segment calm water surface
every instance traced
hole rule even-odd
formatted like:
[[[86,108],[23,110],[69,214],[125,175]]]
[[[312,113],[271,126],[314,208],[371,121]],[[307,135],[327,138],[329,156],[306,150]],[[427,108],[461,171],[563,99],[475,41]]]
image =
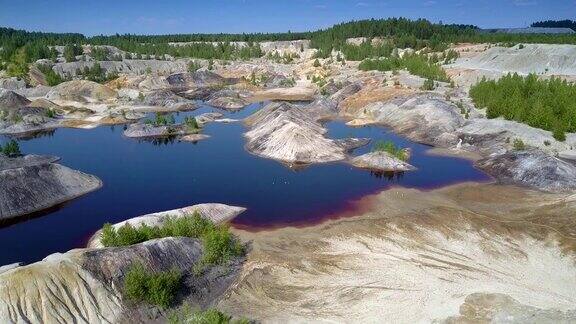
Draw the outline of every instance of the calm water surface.
[[[236,226],[261,228],[318,222],[326,216],[347,208],[351,201],[394,185],[429,189],[464,181],[481,181],[489,179],[483,173],[473,168],[471,162],[461,159],[428,155],[424,152],[430,147],[411,142],[380,127],[349,128],[339,121],[326,124],[331,138],[368,137],[374,141],[391,140],[403,147],[410,147],[413,151],[411,162],[418,170],[389,178],[352,167],[343,163],[333,163],[310,166],[301,170],[293,170],[280,163],[252,155],[245,150],[244,127],[241,123],[224,124],[210,123],[203,132],[213,137],[195,144],[186,142],[156,143],[122,137],[123,126],[101,127],[92,130],[60,129],[49,136],[20,141],[21,150],[25,153],[57,155],[62,158],[61,164],[99,177],[105,183],[101,189],[33,218],[0,228],[0,265],[16,262],[34,262],[54,252],[63,252],[75,247],[82,247],[90,236],[106,222],[114,223],[143,214],[182,207],[199,203],[216,202],[247,207],[248,211],[233,221]],[[237,113],[225,113],[228,118],[242,119],[260,108],[262,104],[255,104]],[[186,116],[219,110],[205,106],[197,110],[176,115],[178,121]],[[366,153],[372,149],[370,145],[354,151],[355,155]]]

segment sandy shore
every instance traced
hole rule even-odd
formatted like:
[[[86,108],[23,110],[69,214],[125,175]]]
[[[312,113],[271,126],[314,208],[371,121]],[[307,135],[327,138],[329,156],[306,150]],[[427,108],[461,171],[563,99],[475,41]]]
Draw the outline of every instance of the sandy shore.
[[[489,321],[576,321],[576,195],[545,194],[512,186],[467,183],[431,191],[397,188],[364,198],[356,203],[356,210],[341,218],[308,228],[288,228],[256,233],[236,230],[237,234],[251,243],[251,250],[240,279],[218,307],[233,314],[270,322],[392,322],[396,323]]]

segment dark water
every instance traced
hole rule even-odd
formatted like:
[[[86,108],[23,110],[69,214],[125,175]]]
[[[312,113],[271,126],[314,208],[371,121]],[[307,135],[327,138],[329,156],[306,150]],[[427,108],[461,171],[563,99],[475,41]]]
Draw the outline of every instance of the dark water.
[[[340,163],[316,165],[294,171],[280,163],[252,155],[245,151],[244,126],[240,123],[225,124],[215,123],[208,124],[203,132],[213,137],[197,143],[177,142],[163,144],[136,140],[122,137],[123,126],[101,127],[92,130],[60,129],[50,135],[20,142],[21,150],[25,153],[60,155],[62,165],[98,176],[104,182],[101,189],[66,204],[42,215],[0,229],[0,265],[21,261],[28,262],[39,260],[49,254],[83,246],[89,236],[106,222],[114,223],[143,214],[207,202],[217,202],[247,207],[248,211],[233,221],[236,226],[259,228],[319,222],[325,216],[347,208],[350,201],[396,184],[408,187],[432,188],[464,181],[481,181],[489,178],[472,167],[471,162],[461,159],[433,156],[424,153],[429,147],[411,142],[378,127],[350,128],[339,122],[327,123],[330,138],[368,137],[374,140],[391,140],[403,147],[410,147],[413,151],[411,162],[419,170],[392,177],[378,175]],[[241,119],[260,108],[261,104],[255,104],[238,113],[227,113],[225,117]],[[195,111],[178,114],[177,121],[187,115],[194,115],[217,110],[205,106]],[[370,146],[358,150],[353,154],[361,154],[370,151]]]

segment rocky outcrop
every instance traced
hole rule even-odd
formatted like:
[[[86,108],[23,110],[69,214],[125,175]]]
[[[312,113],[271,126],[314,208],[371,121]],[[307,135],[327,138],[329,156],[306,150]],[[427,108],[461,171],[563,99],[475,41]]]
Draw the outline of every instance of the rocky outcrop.
[[[55,163],[59,158],[28,155],[23,157],[9,158],[0,154],[0,197],[0,219],[6,219],[28,214],[48,208],[83,195],[99,188],[102,183],[97,177],[80,172]]]
[[[133,123],[135,124],[130,124],[124,132],[124,136],[132,138],[148,138],[167,137],[180,136],[197,133],[199,131],[196,129],[192,129],[180,124],[174,125],[156,126],[151,124],[137,123]]]
[[[199,261],[203,253],[202,244],[197,240],[186,238],[163,238],[125,247],[97,249],[76,249],[63,254],[54,254],[37,263],[9,270],[0,274],[0,321],[7,323],[31,322],[36,323],[99,323],[140,322],[154,317],[149,308],[138,308],[124,300],[122,294],[124,277],[132,265],[140,263],[153,272],[177,269],[184,275],[182,290],[185,294],[184,301],[195,307],[206,307],[218,300],[235,278],[240,268],[240,259],[234,259],[229,265],[212,267],[200,275],[192,274],[192,269]],[[156,317],[165,315],[156,313]]]
[[[222,223],[227,222],[244,212],[246,208],[216,203],[203,203],[182,208],[154,213],[144,215],[133,218],[127,220],[113,225],[114,228],[119,228],[127,224],[129,224],[135,227],[143,225],[154,226],[159,226],[169,217],[175,217],[177,218],[192,215],[197,212],[203,217],[210,220],[215,223]],[[93,235],[88,244],[88,248],[102,248],[103,246],[100,241],[100,230]]]
[[[305,164],[337,161],[345,159],[347,149],[334,140],[325,137],[326,129],[308,114],[305,109],[288,103],[272,103],[245,119],[245,124],[251,128],[245,135],[248,141],[246,146],[249,151],[257,155],[292,164]]]
[[[385,102],[376,102],[365,107],[366,114],[372,117],[373,120],[386,126],[390,127],[396,132],[405,136],[414,141],[442,147],[453,146],[458,142],[458,137],[455,132],[464,124],[464,119],[458,112],[458,108],[453,104],[443,99],[441,96],[433,94],[418,94],[416,95],[408,96],[395,99]]]
[[[149,72],[156,74],[162,74],[166,75],[172,73],[186,71],[188,63],[188,60],[176,60],[172,61],[156,60],[140,60],[126,59],[128,60],[116,61],[103,61],[97,62],[107,74],[113,72],[131,75],[140,75],[147,74]],[[54,65],[53,70],[60,75],[75,76],[78,70],[82,71],[86,67],[91,68],[96,62],[92,61],[76,61],[78,62],[58,63]]]
[[[500,155],[492,156],[478,161],[476,165],[481,169],[490,174],[503,183],[524,185],[547,191],[553,192],[572,191],[576,189],[576,166],[536,149],[532,149],[524,151],[510,151]]]
[[[177,95],[170,90],[158,90],[150,93],[145,96],[143,103],[150,106],[157,106],[166,108],[166,110],[171,111],[181,111],[192,110],[197,108],[196,104],[190,100]]]
[[[228,80],[215,73],[209,71],[203,70],[199,70],[194,72],[181,73],[173,74],[167,77],[166,80],[171,87],[178,88],[187,89],[201,87],[209,87],[220,86],[226,84]]]
[[[415,170],[416,168],[408,163],[393,156],[386,152],[381,151],[377,151],[358,156],[351,159],[350,163],[356,167],[366,169],[377,171],[392,172],[401,172]]]

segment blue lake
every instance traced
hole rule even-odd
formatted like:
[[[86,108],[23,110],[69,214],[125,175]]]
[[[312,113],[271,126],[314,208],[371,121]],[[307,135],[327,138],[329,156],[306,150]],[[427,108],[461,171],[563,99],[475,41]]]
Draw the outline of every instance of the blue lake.
[[[315,165],[298,170],[293,170],[278,162],[254,156],[245,150],[244,127],[242,123],[210,123],[203,131],[212,137],[196,144],[186,142],[156,143],[125,138],[122,134],[124,126],[100,127],[91,130],[60,129],[48,136],[19,141],[23,153],[56,155],[62,158],[60,164],[97,176],[105,183],[101,189],[39,215],[0,228],[0,265],[16,262],[31,262],[39,260],[52,253],[83,246],[88,238],[106,222],[114,223],[143,214],[208,202],[216,202],[247,207],[247,211],[232,222],[234,226],[257,229],[291,225],[303,225],[318,222],[330,215],[349,207],[351,201],[394,185],[429,189],[465,181],[484,181],[490,179],[466,160],[425,154],[430,147],[412,142],[376,126],[357,128],[349,128],[341,122],[326,123],[331,138],[366,137],[373,139],[372,144],[354,151],[354,156],[368,152],[375,141],[392,139],[398,146],[412,148],[411,163],[419,170],[389,177],[356,168],[344,163],[334,163]],[[224,114],[229,118],[242,119],[260,108],[263,104],[254,104],[239,112]],[[176,119],[212,111],[223,112],[205,105],[198,110],[177,114]],[[0,144],[8,139],[0,137]]]

